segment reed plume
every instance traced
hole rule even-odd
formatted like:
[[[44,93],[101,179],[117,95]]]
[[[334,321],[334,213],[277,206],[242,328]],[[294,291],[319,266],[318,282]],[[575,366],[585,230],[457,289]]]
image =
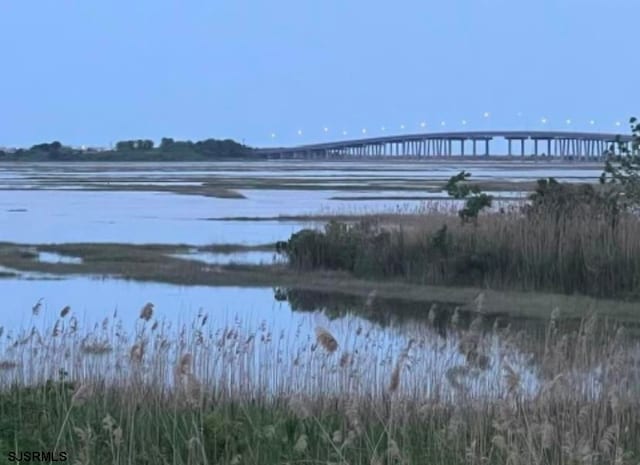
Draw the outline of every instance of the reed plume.
[[[335,352],[338,348],[338,342],[329,331],[321,327],[316,327],[316,339],[319,345],[321,345],[327,352],[331,353]]]
[[[69,313],[71,309],[69,305],[67,305],[62,309],[60,313],[60,317],[63,318]]]
[[[152,318],[153,314],[154,305],[150,302],[147,302],[141,310],[140,315],[140,319],[145,320],[143,321],[148,321]]]

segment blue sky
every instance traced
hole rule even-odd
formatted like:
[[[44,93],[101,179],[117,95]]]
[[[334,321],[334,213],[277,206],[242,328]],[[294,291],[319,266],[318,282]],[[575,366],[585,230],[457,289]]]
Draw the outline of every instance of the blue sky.
[[[543,128],[542,118],[547,118],[546,127],[616,132],[615,121],[620,121],[626,133],[628,117],[640,113],[640,98],[637,90],[638,48],[637,22],[640,18],[640,1],[636,0],[309,0],[201,0],[75,0],[0,0],[0,146],[26,146],[45,141],[106,146],[120,139],[173,137],[178,139],[233,138],[257,146],[303,143],[357,136],[365,129],[370,134],[413,132],[447,129],[477,129]]]

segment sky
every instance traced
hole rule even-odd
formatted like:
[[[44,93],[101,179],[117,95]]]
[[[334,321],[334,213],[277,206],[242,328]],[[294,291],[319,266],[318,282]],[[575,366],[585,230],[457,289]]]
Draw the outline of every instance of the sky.
[[[639,0],[200,0],[0,0],[0,147],[21,147],[57,140],[69,145],[109,146],[119,140],[170,137],[181,139],[231,138],[253,146],[282,146],[358,137],[446,130],[561,129],[626,132],[630,115],[640,115],[640,98],[637,89]]]

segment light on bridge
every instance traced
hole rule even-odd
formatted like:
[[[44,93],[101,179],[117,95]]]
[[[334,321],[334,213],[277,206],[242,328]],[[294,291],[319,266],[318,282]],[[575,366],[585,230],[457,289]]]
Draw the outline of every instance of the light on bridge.
[[[362,131],[363,134],[366,134],[367,131],[366,128],[363,128]]]
[[[347,135],[347,131],[345,130],[343,130],[342,133],[343,136],[346,136]]]
[[[594,124],[595,126],[595,121],[594,120],[590,120],[589,124],[593,126]]]
[[[300,137],[303,133],[302,130],[298,130],[297,133]]]
[[[466,120],[462,120],[461,123],[463,126],[466,125],[467,125],[467,121]]]
[[[548,118],[545,117],[541,118],[541,122],[542,124],[546,124],[548,120],[546,119]]]
[[[327,128],[329,127],[324,127],[323,129],[325,133],[327,133],[329,129]]]
[[[441,121],[440,125],[444,127],[445,125],[446,127],[446,122],[445,121]]]
[[[272,139],[276,137],[276,134],[275,133],[271,133],[271,137]]]
[[[381,128],[382,133],[383,131],[384,133],[386,129],[383,125]]]
[[[567,125],[571,125],[572,122],[571,119],[567,119],[566,122]]]
[[[488,112],[484,112],[483,116],[484,118],[488,118],[490,117],[490,113]]]
[[[616,121],[615,125],[618,127],[622,126],[621,125],[621,122],[620,121]]]
[[[420,124],[421,127],[424,128],[426,127],[426,122],[422,121]]]
[[[401,124],[400,127],[401,130],[404,130],[405,129],[405,125],[403,124]]]

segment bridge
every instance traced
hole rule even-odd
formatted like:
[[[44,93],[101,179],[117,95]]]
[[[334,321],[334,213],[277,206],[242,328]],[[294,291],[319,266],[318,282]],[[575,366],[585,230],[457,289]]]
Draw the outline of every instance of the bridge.
[[[424,157],[481,156],[496,155],[491,149],[491,142],[497,139],[503,139],[507,146],[507,156],[546,156],[580,160],[601,159],[612,144],[615,152],[619,153],[618,140],[631,150],[633,137],[628,135],[580,132],[546,131],[473,131],[463,132],[418,133],[414,134],[366,138],[288,147],[255,149],[255,154],[268,158],[350,158],[391,157]]]

